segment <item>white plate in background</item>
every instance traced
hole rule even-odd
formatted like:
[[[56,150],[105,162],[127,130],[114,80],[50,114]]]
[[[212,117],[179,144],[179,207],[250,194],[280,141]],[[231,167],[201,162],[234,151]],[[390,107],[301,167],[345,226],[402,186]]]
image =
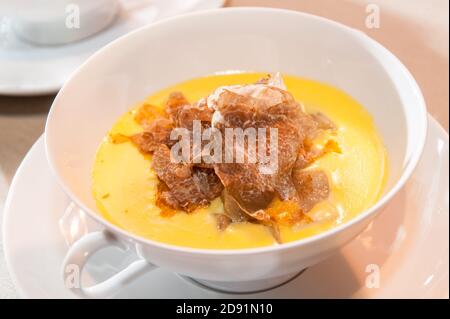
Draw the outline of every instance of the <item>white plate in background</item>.
[[[10,26],[10,19],[0,16],[0,95],[15,95],[19,96],[30,95],[40,95],[56,93],[74,70],[96,51],[113,40],[137,28],[170,16],[194,11],[218,8],[224,5],[225,0],[121,0],[123,7],[115,22],[105,30],[81,41],[59,46],[39,46],[30,44],[21,40],[15,35]]]

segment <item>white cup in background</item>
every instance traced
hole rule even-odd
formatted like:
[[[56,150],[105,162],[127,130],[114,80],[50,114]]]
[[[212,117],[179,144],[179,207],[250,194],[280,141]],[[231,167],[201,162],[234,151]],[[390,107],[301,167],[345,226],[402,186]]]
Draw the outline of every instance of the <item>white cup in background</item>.
[[[119,0],[16,0],[2,6],[2,10],[11,16],[13,28],[16,34],[26,41],[41,45],[51,45],[64,44],[80,40],[90,36],[102,30],[111,24],[114,20],[119,10]]]

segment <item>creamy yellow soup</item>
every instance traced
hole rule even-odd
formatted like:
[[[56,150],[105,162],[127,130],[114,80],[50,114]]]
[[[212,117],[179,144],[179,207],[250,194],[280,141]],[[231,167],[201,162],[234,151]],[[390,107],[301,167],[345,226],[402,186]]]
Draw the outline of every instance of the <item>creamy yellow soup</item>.
[[[198,248],[221,249],[233,249],[265,246],[276,244],[268,228],[259,224],[241,223],[233,223],[224,231],[217,231],[215,214],[224,212],[221,199],[215,199],[208,207],[198,209],[192,213],[178,212],[168,217],[155,203],[157,190],[158,178],[151,168],[151,156],[142,154],[131,142],[116,144],[109,137],[117,134],[130,135],[140,132],[143,128],[133,119],[139,104],[133,109],[122,116],[113,127],[98,149],[93,168],[93,193],[99,209],[107,220],[128,231],[142,237],[170,244]],[[339,127],[333,138],[339,146],[341,152],[331,152],[311,164],[328,174],[331,188],[329,199],[316,205],[308,214],[310,221],[292,226],[280,225],[281,238],[283,242],[290,242],[318,234],[349,220],[375,203],[380,196],[387,176],[387,158],[385,149],[371,117],[361,104],[340,90],[325,84],[292,76],[283,76],[285,84],[297,101],[303,103],[307,112],[319,111],[325,114]],[[187,81],[167,88],[149,97],[145,102],[163,108],[165,102],[171,92],[181,91],[192,103],[207,96],[219,86],[252,83],[262,78],[266,74],[254,73],[241,73],[239,74],[214,75]],[[281,205],[272,205],[271,209],[290,209]]]

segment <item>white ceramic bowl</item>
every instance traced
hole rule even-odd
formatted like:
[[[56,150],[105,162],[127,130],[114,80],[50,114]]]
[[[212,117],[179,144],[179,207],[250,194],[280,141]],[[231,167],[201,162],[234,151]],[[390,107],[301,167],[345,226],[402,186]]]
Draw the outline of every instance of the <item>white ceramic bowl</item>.
[[[118,13],[120,4],[118,0],[15,0],[1,5],[4,11],[10,14],[13,20],[13,27],[16,33],[23,39],[34,44],[41,45],[57,45],[69,43],[86,38],[100,31],[105,28],[113,22]]]
[[[427,125],[425,104],[419,88],[411,75],[397,58],[379,44],[358,31],[319,17],[290,11],[258,8],[238,8],[196,13],[174,18],[137,30],[112,43],[97,53],[75,72],[56,97],[48,118],[45,137],[49,163],[63,189],[77,205],[105,227],[106,231],[87,235],[70,249],[63,268],[66,279],[73,265],[83,267],[87,257],[102,247],[113,245],[135,249],[142,258],[117,275],[93,287],[72,287],[77,294],[94,297],[108,296],[118,290],[124,283],[157,266],[194,278],[210,286],[224,290],[243,291],[267,288],[287,280],[301,270],[322,260],[337,250],[361,232],[405,183],[419,160],[425,141]],[[278,246],[237,250],[207,250],[178,247],[138,237],[109,223],[99,215],[91,191],[91,169],[97,147],[114,122],[133,105],[153,92],[183,80],[226,70],[278,71],[321,81],[342,89],[363,104],[372,115],[387,147],[390,163],[390,175],[384,195],[375,205],[349,222],[316,236]]]

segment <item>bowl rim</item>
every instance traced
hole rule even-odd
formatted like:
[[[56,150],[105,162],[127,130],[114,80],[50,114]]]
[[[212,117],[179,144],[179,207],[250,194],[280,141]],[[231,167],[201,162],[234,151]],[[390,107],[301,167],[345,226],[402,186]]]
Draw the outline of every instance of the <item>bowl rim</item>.
[[[404,185],[415,169],[421,157],[425,144],[428,129],[426,103],[420,88],[412,75],[401,61],[392,53],[378,42],[368,36],[363,32],[340,23],[326,18],[307,13],[284,9],[257,7],[238,7],[236,8],[223,8],[189,13],[165,19],[161,21],[141,27],[113,41],[95,53],[73,72],[71,76],[65,83],[55,98],[48,115],[45,127],[45,150],[50,169],[59,184],[72,201],[96,221],[111,231],[140,244],[165,250],[174,253],[220,256],[255,255],[287,250],[315,243],[336,235],[351,227],[363,222],[377,213],[387,203],[391,200]],[[117,45],[126,38],[130,38],[148,29],[152,29],[179,21],[214,15],[226,15],[235,13],[272,13],[282,15],[289,15],[314,20],[338,28],[354,37],[359,41],[364,42],[374,50],[378,50],[379,54],[391,59],[397,64],[402,74],[406,77],[408,85],[415,94],[417,101],[419,115],[423,129],[419,139],[415,141],[415,148],[401,175],[391,190],[378,199],[376,203],[350,220],[318,234],[308,237],[279,245],[265,246],[252,248],[224,249],[195,248],[191,247],[179,246],[141,237],[111,223],[87,207],[71,190],[59,173],[50,147],[51,139],[48,129],[51,125],[53,114],[65,89],[87,65]]]

